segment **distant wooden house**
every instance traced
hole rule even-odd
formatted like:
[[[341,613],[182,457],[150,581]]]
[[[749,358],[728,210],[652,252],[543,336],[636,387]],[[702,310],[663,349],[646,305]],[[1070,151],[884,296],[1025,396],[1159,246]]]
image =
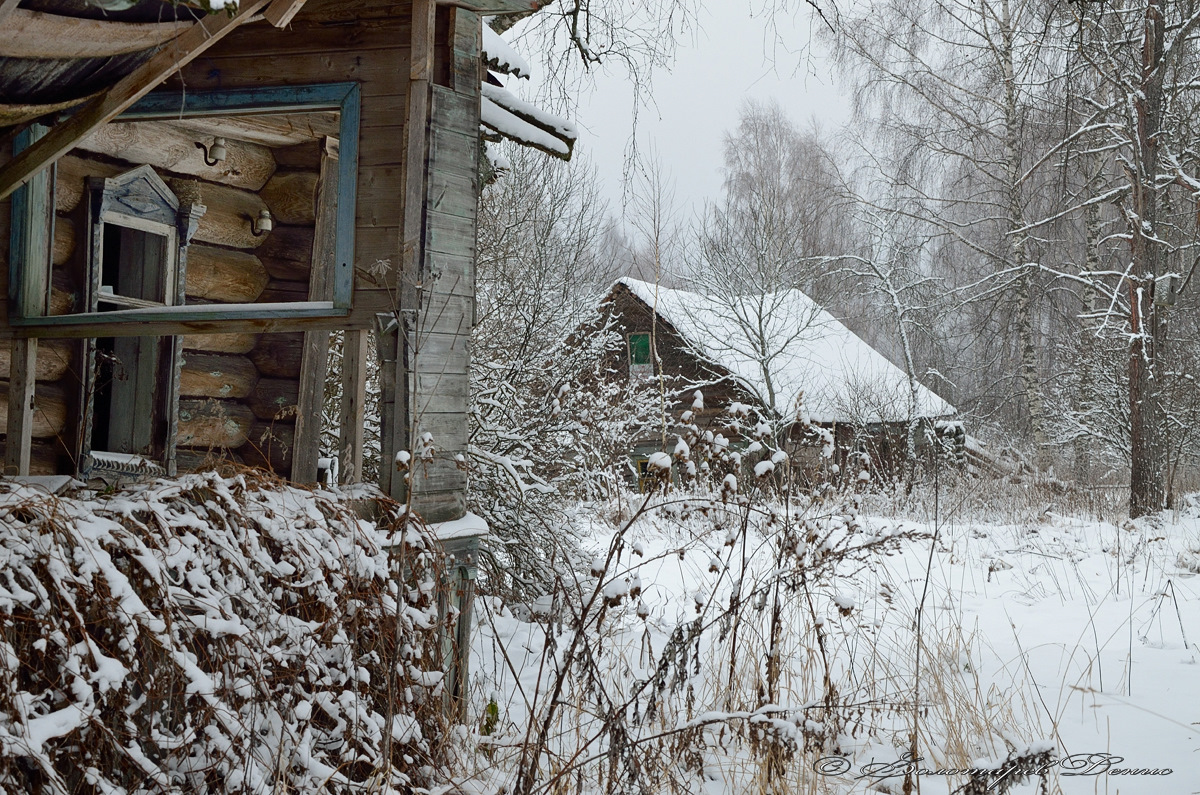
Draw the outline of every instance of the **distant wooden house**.
[[[343,483],[361,480],[368,334],[376,333],[382,369],[382,489],[404,500],[410,471],[413,506],[428,521],[457,520],[465,511],[468,337],[473,320],[476,217],[481,132],[516,138],[566,158],[575,134],[569,125],[528,107],[497,86],[486,69],[521,74],[519,61],[481,22],[481,14],[530,11],[534,0],[249,0],[211,15],[187,0],[0,0],[0,438],[5,474],[90,474],[129,470],[173,474],[195,468],[213,451],[305,483],[317,480],[321,434],[332,426],[322,411],[332,332],[344,334],[338,452]]]
[[[642,382],[652,390],[665,386],[681,412],[691,407],[696,389],[703,393],[703,407],[692,412],[698,426],[719,432],[728,423],[731,407],[739,407],[786,429],[785,440],[794,463],[815,469],[824,459],[848,473],[859,460],[875,471],[892,466],[905,452],[910,418],[961,447],[962,424],[954,421],[955,408],[931,390],[919,384],[914,401],[907,375],[800,290],[719,300],[694,292],[663,287],[626,277],[614,283],[601,308],[624,334],[626,344],[610,370],[618,377]],[[661,449],[662,437],[635,441],[634,454],[640,468],[651,453]],[[760,363],[769,360],[767,373]]]

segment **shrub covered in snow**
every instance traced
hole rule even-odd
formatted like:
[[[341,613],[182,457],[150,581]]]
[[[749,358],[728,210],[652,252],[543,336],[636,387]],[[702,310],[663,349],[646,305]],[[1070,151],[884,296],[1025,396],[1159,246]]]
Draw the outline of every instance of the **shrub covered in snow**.
[[[438,779],[444,761],[437,741],[443,704],[437,588],[440,559],[429,539],[388,501],[379,499],[380,521],[364,521],[325,495],[260,481],[204,475],[134,487],[92,500],[57,498],[24,486],[0,492],[0,788],[7,792],[90,793],[195,792],[357,792],[370,782],[377,792],[411,792]]]

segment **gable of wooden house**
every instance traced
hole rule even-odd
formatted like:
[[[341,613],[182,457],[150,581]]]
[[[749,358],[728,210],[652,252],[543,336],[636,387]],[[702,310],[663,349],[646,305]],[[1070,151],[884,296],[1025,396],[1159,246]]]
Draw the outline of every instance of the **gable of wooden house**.
[[[455,519],[465,511],[468,337],[472,323],[482,90],[489,60],[498,72],[520,72],[483,51],[481,14],[530,11],[530,0],[470,0],[442,6],[429,0],[243,0],[238,9],[209,14],[192,5],[152,0],[90,5],[71,0],[0,0],[0,426],[6,474],[87,474],[131,467],[174,474],[196,468],[213,454],[266,467],[298,483],[316,481],[331,334],[340,332],[344,345],[338,445],[342,482],[361,480],[368,335],[375,334],[382,368],[380,486],[434,522]],[[506,114],[557,142],[555,154],[569,156],[574,129],[520,103]],[[396,466],[406,453],[419,458],[408,472]]]

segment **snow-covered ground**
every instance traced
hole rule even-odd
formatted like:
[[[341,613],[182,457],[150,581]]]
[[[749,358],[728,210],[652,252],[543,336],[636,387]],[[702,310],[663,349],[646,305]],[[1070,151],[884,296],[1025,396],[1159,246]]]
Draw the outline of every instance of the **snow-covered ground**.
[[[481,600],[474,644],[472,705],[485,751],[468,750],[463,763],[469,790],[489,793],[515,781],[521,753],[542,746],[540,787],[559,777],[584,791],[682,791],[705,792],[901,792],[915,714],[922,770],[996,766],[1009,756],[1053,748],[1049,793],[1200,793],[1200,508],[1194,500],[1164,516],[1118,524],[1045,512],[1024,521],[988,522],[945,507],[938,522],[910,508],[905,519],[879,515],[858,498],[768,516],[677,496],[627,524],[632,507],[580,506],[598,578],[575,583],[564,566],[559,593],[517,607]],[[920,775],[922,793],[953,793],[966,776]],[[774,614],[779,664],[773,686],[769,652]],[[578,643],[571,624],[594,595]],[[985,791],[1003,792],[1010,781],[992,781]],[[1033,778],[1010,792],[1037,792]]]

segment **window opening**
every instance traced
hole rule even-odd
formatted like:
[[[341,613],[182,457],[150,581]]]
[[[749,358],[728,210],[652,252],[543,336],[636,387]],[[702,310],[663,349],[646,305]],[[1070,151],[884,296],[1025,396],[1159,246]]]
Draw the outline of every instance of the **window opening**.
[[[635,333],[628,336],[630,371],[631,378],[653,378],[654,372],[651,354],[650,333]]]

